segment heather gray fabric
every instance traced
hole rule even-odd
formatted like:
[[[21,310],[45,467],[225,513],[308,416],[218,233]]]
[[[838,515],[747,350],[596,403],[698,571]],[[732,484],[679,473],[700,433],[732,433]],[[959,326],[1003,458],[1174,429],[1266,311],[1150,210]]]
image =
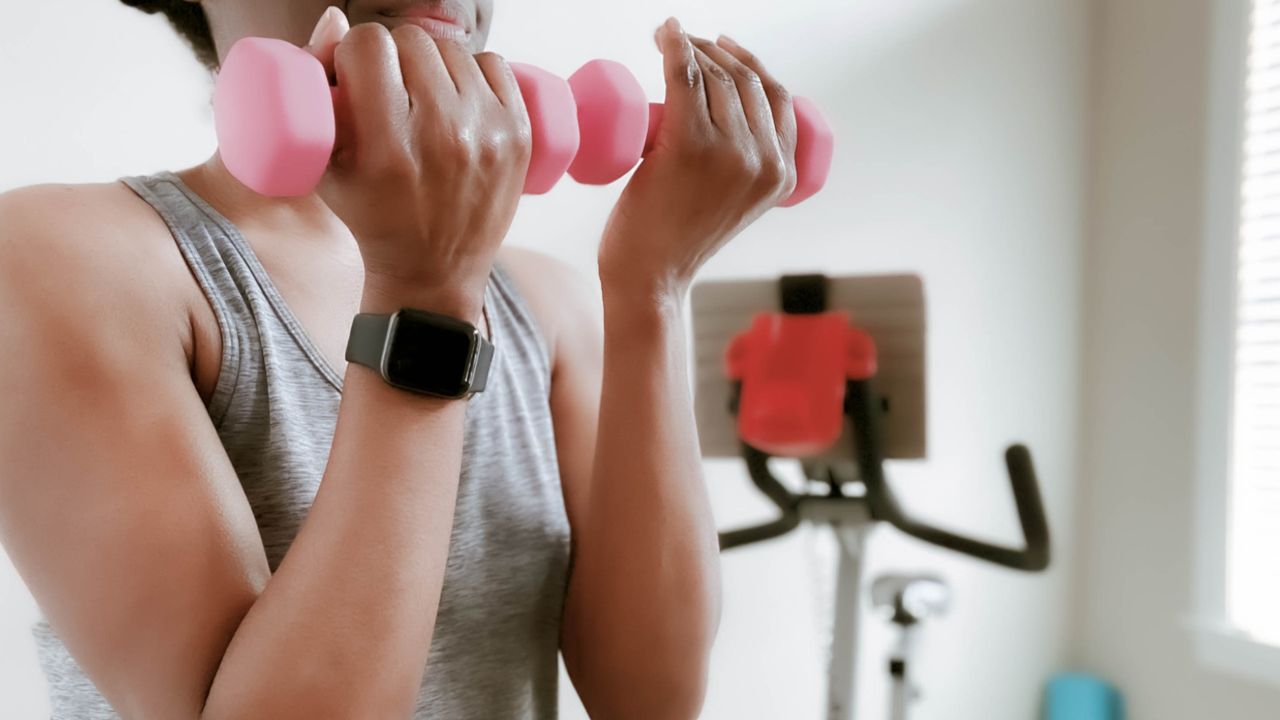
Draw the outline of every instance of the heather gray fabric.
[[[546,349],[529,311],[503,268],[495,267],[485,294],[495,353],[488,388],[468,401],[460,484],[445,579],[426,672],[413,718],[506,720],[555,718],[557,713],[558,645],[569,558],[569,529],[559,478],[548,400],[550,375]],[[162,215],[218,318],[223,340],[222,371],[207,409],[253,508],[272,569],[277,567],[301,525],[322,478],[336,425],[342,379],[308,338],[239,231],[170,172],[122,179]],[[42,617],[34,629],[56,720],[115,720],[116,716]]]

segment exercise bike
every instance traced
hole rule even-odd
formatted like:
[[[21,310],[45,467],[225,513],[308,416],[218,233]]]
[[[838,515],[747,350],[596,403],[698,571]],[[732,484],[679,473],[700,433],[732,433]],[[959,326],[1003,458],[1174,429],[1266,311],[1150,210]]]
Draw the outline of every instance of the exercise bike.
[[[969,538],[907,515],[885,479],[884,457],[915,458],[924,457],[924,308],[922,283],[915,275],[832,279],[822,275],[786,275],[780,281],[702,282],[691,292],[698,373],[695,404],[703,456],[741,457],[755,486],[779,509],[779,517],[763,524],[719,533],[722,552],[782,536],[807,522],[831,527],[838,543],[832,646],[828,664],[826,720],[853,720],[858,629],[864,581],[862,558],[868,531],[883,522],[921,541],[1010,569],[1029,572],[1043,571],[1051,560],[1049,531],[1030,451],[1022,444],[1009,447],[1005,458],[1025,545],[1009,548]],[[951,600],[946,583],[936,576],[887,575],[873,586],[873,605],[886,609],[901,635],[889,664],[891,719],[904,720],[915,692],[910,677],[910,661],[920,623],[945,611]],[[808,481],[805,492],[793,492],[771,473],[768,462],[773,457],[797,458]]]

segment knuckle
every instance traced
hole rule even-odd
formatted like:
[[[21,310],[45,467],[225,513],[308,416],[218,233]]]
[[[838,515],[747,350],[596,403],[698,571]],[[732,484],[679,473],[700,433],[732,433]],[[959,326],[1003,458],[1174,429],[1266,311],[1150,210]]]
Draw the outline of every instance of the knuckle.
[[[708,65],[707,69],[715,80],[723,85],[735,85],[735,80],[724,68],[717,64],[712,63]]]
[[[793,99],[788,89],[783,85],[775,80],[770,80],[765,86],[768,93],[775,101],[786,107],[792,106]]]
[[[448,40],[438,40],[427,33],[437,53],[443,61],[450,65],[463,59],[458,57],[458,53],[453,42]],[[471,58],[468,54],[467,59]]]
[[[798,178],[795,172],[792,172],[788,174],[786,182],[784,182],[778,194],[779,199],[785,199],[791,197],[798,185]]]
[[[454,141],[451,145],[451,159],[456,163],[464,166],[476,163],[480,158],[483,150],[481,141],[473,132],[464,132],[456,133]]]
[[[762,87],[762,78],[756,71],[745,65],[741,65],[736,68],[736,73],[740,81],[755,87]]]
[[[390,33],[402,63],[420,66],[424,63],[433,62],[438,56],[435,43],[429,34],[421,27],[414,25],[398,26]]]
[[[756,175],[759,180],[764,184],[769,185],[778,185],[782,183],[785,178],[786,172],[786,166],[780,155],[775,152],[764,154],[759,164]]]
[[[515,73],[504,56],[496,52],[486,51],[474,56],[475,62],[490,75],[494,77],[500,85],[510,87],[516,83]]]
[[[476,143],[474,149],[474,162],[480,167],[486,169],[492,169],[501,165],[507,154],[506,147],[506,140],[501,133],[491,135]]]
[[[797,182],[797,177],[794,166],[779,158],[773,164],[768,176],[768,182],[764,183],[764,195],[769,198],[777,200],[784,199],[792,194]]]
[[[498,171],[513,170],[526,164],[531,153],[531,144],[528,133],[518,128],[510,128],[490,133],[480,142],[475,159],[477,166],[487,171]]]
[[[519,162],[527,164],[532,154],[532,128],[527,116],[521,112],[514,119],[514,124],[509,132],[504,135],[510,152]]]
[[[519,165],[524,167],[528,166],[532,159],[532,136],[528,129],[527,125],[519,134],[518,152],[517,156]]]
[[[396,27],[390,31],[391,37],[400,43],[420,40],[424,36],[428,36],[424,28],[414,24],[404,24]]]
[[[532,129],[527,114],[516,109],[508,109],[492,124],[491,141],[502,150],[503,156],[519,158],[532,152]]]
[[[754,151],[733,148],[718,152],[719,165],[734,177],[753,183],[760,170],[760,161]]]
[[[375,23],[363,23],[352,26],[343,41],[357,46],[381,44],[391,37],[391,32],[381,24]]]
[[[794,161],[789,161],[785,163],[784,179],[782,183],[781,192],[782,197],[789,197],[794,191],[798,183],[798,173]]]
[[[691,59],[678,66],[673,74],[672,82],[680,87],[688,89],[697,89],[701,87],[703,81],[701,69],[696,62]]]
[[[529,108],[525,104],[516,81],[512,77],[510,88],[515,91],[511,93],[514,100],[494,109],[498,114],[495,119],[495,125],[504,128],[504,132],[514,134],[516,138],[532,144],[532,121]]]
[[[374,177],[384,180],[396,186],[400,186],[416,181],[417,173],[417,168],[413,161],[404,154],[396,152],[377,153],[368,159],[367,172]]]
[[[757,176],[766,195],[772,195],[781,191],[787,182],[788,173],[786,165],[782,158],[776,155],[763,162]]]

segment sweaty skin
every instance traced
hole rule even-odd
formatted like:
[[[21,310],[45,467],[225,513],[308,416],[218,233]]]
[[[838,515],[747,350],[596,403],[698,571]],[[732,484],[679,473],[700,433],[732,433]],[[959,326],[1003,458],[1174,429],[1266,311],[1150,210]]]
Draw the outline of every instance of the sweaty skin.
[[[0,325],[0,347],[24,347],[0,359],[0,540],[63,641],[120,714],[128,719],[407,717],[424,673],[448,546],[461,454],[462,402],[410,396],[342,358],[352,315],[414,305],[483,323],[481,295],[493,258],[500,254],[534,312],[553,357],[551,406],[575,561],[565,605],[562,650],[573,685],[594,718],[696,718],[704,702],[709,658],[720,615],[719,545],[702,474],[688,384],[682,315],[689,285],[704,261],[794,187],[794,116],[787,93],[746,50],[724,37],[715,42],[688,36],[671,20],[654,35],[665,64],[667,114],[655,149],[632,176],[600,237],[598,282],[543,254],[501,245],[514,212],[528,159],[527,123],[503,59],[483,51],[492,11],[491,0],[451,0],[434,6],[453,13],[467,34],[463,44],[432,37],[397,14],[430,3],[388,0],[345,3],[352,29],[321,0],[221,0],[204,2],[221,55],[241,36],[275,36],[308,46],[360,100],[339,109],[342,148],[318,193],[289,201],[258,197],[231,179],[217,156],[178,175],[242,230],[295,314],[345,381],[330,463],[302,530],[275,575],[269,572],[253,516],[204,408],[218,376],[221,350],[216,319],[156,213],[121,184],[27,187],[0,196],[0,299],[15,320]],[[421,137],[428,120],[452,131]],[[361,482],[375,464],[382,483]]]

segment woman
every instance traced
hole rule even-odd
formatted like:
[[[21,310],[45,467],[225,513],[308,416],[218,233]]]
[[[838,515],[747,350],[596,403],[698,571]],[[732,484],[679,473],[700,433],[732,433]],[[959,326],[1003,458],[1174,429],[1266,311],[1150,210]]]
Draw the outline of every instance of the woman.
[[[0,299],[10,311],[0,336],[0,539],[43,611],[35,630],[57,718],[554,718],[558,652],[592,717],[694,718],[700,712],[720,606],[717,538],[702,478],[686,376],[682,313],[690,281],[705,259],[794,188],[795,120],[786,92],[750,53],[730,41],[688,37],[672,19],[654,36],[664,57],[668,110],[655,150],[631,178],[604,230],[598,254],[603,315],[586,280],[542,254],[499,247],[512,221],[530,155],[528,117],[508,66],[483,48],[493,10],[491,0],[350,0],[339,8],[324,0],[126,0],[126,4],[165,14],[212,69],[240,36],[272,36],[307,45],[338,84],[338,145],[322,186],[311,196],[288,200],[259,197],[232,179],[216,154],[200,166],[99,185],[31,187],[0,196]],[[373,369],[343,358],[356,313],[392,313],[406,307],[478,326],[496,349],[486,389],[468,398],[439,397],[391,386]]]

